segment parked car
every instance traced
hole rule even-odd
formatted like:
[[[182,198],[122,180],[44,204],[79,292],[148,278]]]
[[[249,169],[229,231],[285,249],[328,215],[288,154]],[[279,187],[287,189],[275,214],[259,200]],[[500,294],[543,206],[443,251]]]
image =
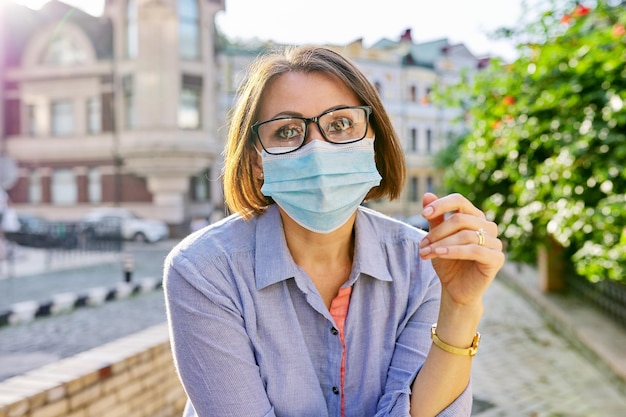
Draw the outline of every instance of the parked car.
[[[148,219],[138,216],[129,209],[128,208],[102,208],[93,210],[84,217],[82,222],[85,232],[94,236],[101,238],[111,236],[120,231],[123,239],[128,240],[153,243],[166,238],[169,236],[169,230],[167,224],[160,220],[152,219]]]
[[[75,231],[76,224],[58,221],[49,221],[43,217],[26,213],[18,213],[17,217],[20,224],[19,230],[4,233],[6,239],[22,246],[44,248],[58,248],[71,249],[77,247],[77,239]]]

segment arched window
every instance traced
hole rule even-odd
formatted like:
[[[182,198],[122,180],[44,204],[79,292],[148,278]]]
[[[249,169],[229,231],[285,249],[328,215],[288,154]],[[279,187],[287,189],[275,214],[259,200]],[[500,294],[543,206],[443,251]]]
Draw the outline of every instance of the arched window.
[[[138,18],[137,5],[135,0],[127,0],[126,21],[126,54],[127,58],[136,58],[138,51]]]
[[[87,54],[77,43],[72,37],[70,33],[64,32],[61,31],[55,36],[44,51],[42,59],[42,64],[64,66],[73,65],[85,63],[87,60]]]
[[[181,59],[190,60],[196,60],[200,58],[200,18],[198,0],[178,0],[179,35],[179,55]]]

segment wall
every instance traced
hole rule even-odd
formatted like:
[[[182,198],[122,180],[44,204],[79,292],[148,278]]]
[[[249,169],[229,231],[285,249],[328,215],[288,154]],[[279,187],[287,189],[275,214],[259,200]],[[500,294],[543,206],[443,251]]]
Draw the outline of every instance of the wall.
[[[0,382],[0,417],[181,417],[186,399],[185,394],[175,372],[170,348],[167,325],[163,323],[140,332],[18,376]]]

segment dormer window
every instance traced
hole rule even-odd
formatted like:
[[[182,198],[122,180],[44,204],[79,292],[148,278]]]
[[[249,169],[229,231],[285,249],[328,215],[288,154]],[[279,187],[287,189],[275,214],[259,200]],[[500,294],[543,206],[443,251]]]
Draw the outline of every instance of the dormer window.
[[[65,66],[80,64],[83,64],[87,62],[87,53],[78,44],[69,33],[59,32],[52,40],[44,51],[41,63],[48,65]]]

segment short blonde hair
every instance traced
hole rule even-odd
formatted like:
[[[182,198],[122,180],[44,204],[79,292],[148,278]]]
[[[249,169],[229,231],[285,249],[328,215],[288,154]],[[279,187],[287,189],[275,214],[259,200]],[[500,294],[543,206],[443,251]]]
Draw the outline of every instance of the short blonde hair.
[[[318,72],[334,75],[354,92],[364,105],[371,106],[370,124],[375,134],[375,155],[377,168],[382,178],[380,185],[371,189],[367,195],[366,200],[379,199],[387,196],[390,200],[398,198],[403,188],[405,177],[405,163],[403,151],[390,119],[382,104],[380,97],[377,91],[356,65],[338,53],[325,47],[308,46],[288,47],[281,51],[275,51],[262,55],[250,66],[247,76],[238,89],[237,102],[231,114],[230,125],[224,155],[223,175],[225,203],[232,212],[239,212],[246,218],[262,212],[269,205],[274,203],[272,199],[263,195],[261,191],[262,180],[254,178],[251,158],[256,158],[255,142],[256,138],[250,129],[257,119],[261,96],[270,81],[277,76],[289,72],[309,73]]]

